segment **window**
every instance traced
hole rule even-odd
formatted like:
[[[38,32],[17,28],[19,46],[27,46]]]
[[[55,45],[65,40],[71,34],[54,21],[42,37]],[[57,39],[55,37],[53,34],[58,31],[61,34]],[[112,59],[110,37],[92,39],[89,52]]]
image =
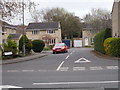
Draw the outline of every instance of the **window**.
[[[33,30],[32,33],[34,35],[39,34],[39,31],[37,30]]]
[[[47,33],[51,34],[55,33],[55,30],[47,30]]]
[[[54,39],[49,39],[49,44],[52,45],[50,44],[55,44],[56,40]]]

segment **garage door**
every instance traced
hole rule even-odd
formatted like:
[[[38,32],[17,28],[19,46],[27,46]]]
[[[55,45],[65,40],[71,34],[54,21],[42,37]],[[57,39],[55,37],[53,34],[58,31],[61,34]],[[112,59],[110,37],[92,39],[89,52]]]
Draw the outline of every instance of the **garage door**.
[[[74,47],[82,47],[82,40],[74,40]]]

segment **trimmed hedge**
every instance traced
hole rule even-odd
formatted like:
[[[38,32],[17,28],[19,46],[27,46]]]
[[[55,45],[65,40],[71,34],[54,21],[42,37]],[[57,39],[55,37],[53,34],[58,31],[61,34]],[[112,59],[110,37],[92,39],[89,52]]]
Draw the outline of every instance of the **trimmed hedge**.
[[[20,38],[19,43],[19,51],[22,51],[23,53],[23,39],[24,37],[25,48],[26,52],[30,52],[32,48],[32,43],[28,38],[26,35],[24,35]]]
[[[104,46],[106,54],[109,55],[117,57],[120,57],[120,38],[109,38],[104,41]]]
[[[94,48],[95,50],[104,54],[105,54],[104,45],[103,44],[105,39],[111,37],[112,35],[111,30],[112,32],[112,30],[108,28],[100,32],[95,36],[94,43]]]
[[[44,41],[40,40],[34,40],[33,42],[32,40],[32,45],[33,47],[32,48],[34,52],[41,52],[44,48],[45,44]]]

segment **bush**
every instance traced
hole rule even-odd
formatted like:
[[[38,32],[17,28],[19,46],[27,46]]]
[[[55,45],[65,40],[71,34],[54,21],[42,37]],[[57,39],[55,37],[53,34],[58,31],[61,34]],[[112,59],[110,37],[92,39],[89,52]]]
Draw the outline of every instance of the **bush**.
[[[26,52],[30,53],[29,52],[31,51],[32,47],[32,42],[28,39],[26,35],[23,36],[25,37],[22,36],[19,41],[19,51],[22,51],[23,53],[23,39],[24,37],[25,47]]]
[[[33,42],[32,40],[32,45],[33,47],[32,48],[34,52],[41,52],[43,49],[45,45],[44,41],[40,40],[34,40]]]
[[[109,55],[113,56],[120,57],[120,38],[109,38],[104,41],[104,46],[106,54]]]
[[[111,30],[112,32],[112,30],[108,28],[104,30],[99,33],[95,36],[94,44],[94,48],[95,50],[104,54],[105,54],[104,46],[103,43],[104,45],[104,41],[107,37],[108,38],[112,36]]]
[[[11,40],[11,36],[9,35],[7,39],[7,43],[5,43],[3,44],[4,52],[12,52],[13,54],[14,57],[16,55],[18,51],[17,47],[17,43],[13,40]]]

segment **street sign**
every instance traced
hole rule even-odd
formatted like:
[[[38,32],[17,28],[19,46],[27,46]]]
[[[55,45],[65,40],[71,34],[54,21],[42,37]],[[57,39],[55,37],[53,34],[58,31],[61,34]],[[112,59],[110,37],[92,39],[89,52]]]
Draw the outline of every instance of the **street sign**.
[[[76,61],[74,62],[77,63],[85,63],[90,62],[92,61],[85,59],[87,58],[81,58]]]

